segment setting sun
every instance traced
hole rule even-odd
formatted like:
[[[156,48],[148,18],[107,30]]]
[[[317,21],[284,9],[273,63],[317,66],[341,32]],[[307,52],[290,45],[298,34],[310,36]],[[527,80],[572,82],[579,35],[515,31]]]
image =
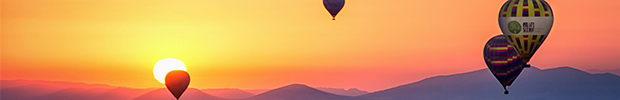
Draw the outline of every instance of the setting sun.
[[[156,80],[163,84],[165,84],[165,77],[167,73],[173,70],[180,70],[187,71],[186,67],[183,61],[173,58],[164,58],[166,59],[162,59],[156,62],[153,69],[153,74]]]

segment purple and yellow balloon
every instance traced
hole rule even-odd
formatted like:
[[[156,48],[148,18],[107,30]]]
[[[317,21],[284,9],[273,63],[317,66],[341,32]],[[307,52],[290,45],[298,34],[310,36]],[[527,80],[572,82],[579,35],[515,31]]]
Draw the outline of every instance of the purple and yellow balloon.
[[[506,92],[503,93],[508,94],[506,87],[511,85],[523,69],[524,62],[515,50],[514,50],[512,45],[508,42],[507,38],[503,35],[498,35],[491,38],[486,44],[484,48],[484,54],[483,52],[485,62],[489,69],[501,84]]]
[[[544,0],[509,0],[504,3],[500,10],[499,17],[499,25],[503,33],[508,39],[508,40],[519,54],[522,58],[525,63],[529,62],[533,55],[538,49],[547,37],[551,29],[553,24],[554,18],[553,12],[549,4]],[[524,66],[529,67],[529,64]]]

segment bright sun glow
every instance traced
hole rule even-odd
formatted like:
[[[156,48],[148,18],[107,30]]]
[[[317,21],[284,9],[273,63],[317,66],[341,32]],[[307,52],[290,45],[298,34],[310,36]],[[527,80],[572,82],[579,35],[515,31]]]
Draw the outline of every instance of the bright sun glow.
[[[153,74],[156,80],[158,80],[160,83],[165,84],[165,77],[167,73],[173,70],[182,70],[187,71],[185,64],[180,60],[173,58],[166,58],[156,62],[153,69]]]

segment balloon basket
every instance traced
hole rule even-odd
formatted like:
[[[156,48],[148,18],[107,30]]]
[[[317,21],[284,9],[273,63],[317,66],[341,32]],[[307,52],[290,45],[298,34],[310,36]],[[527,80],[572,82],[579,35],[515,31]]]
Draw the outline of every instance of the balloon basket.
[[[529,64],[524,64],[524,68],[530,68],[532,66]]]

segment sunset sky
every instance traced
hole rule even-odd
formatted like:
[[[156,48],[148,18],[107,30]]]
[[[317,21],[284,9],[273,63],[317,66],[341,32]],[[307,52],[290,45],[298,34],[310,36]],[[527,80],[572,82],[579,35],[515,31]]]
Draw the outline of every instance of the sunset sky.
[[[498,12],[505,0],[347,0],[343,9],[334,22],[323,6],[322,0],[1,0],[1,37],[1,80],[20,79],[79,82],[105,84],[138,88],[164,88],[165,86],[153,78],[153,66],[158,60],[166,58],[176,58],[185,62],[192,80],[190,87],[205,88],[271,89],[294,83],[299,83],[317,87],[356,88],[363,90],[376,91],[421,80],[428,77],[466,72],[486,68],[482,54],[484,45],[489,38],[501,34],[498,23]],[[620,69],[620,27],[620,0],[547,0],[553,9],[555,21],[549,36],[530,61],[531,65],[543,69],[568,66],[584,70],[591,69]]]

